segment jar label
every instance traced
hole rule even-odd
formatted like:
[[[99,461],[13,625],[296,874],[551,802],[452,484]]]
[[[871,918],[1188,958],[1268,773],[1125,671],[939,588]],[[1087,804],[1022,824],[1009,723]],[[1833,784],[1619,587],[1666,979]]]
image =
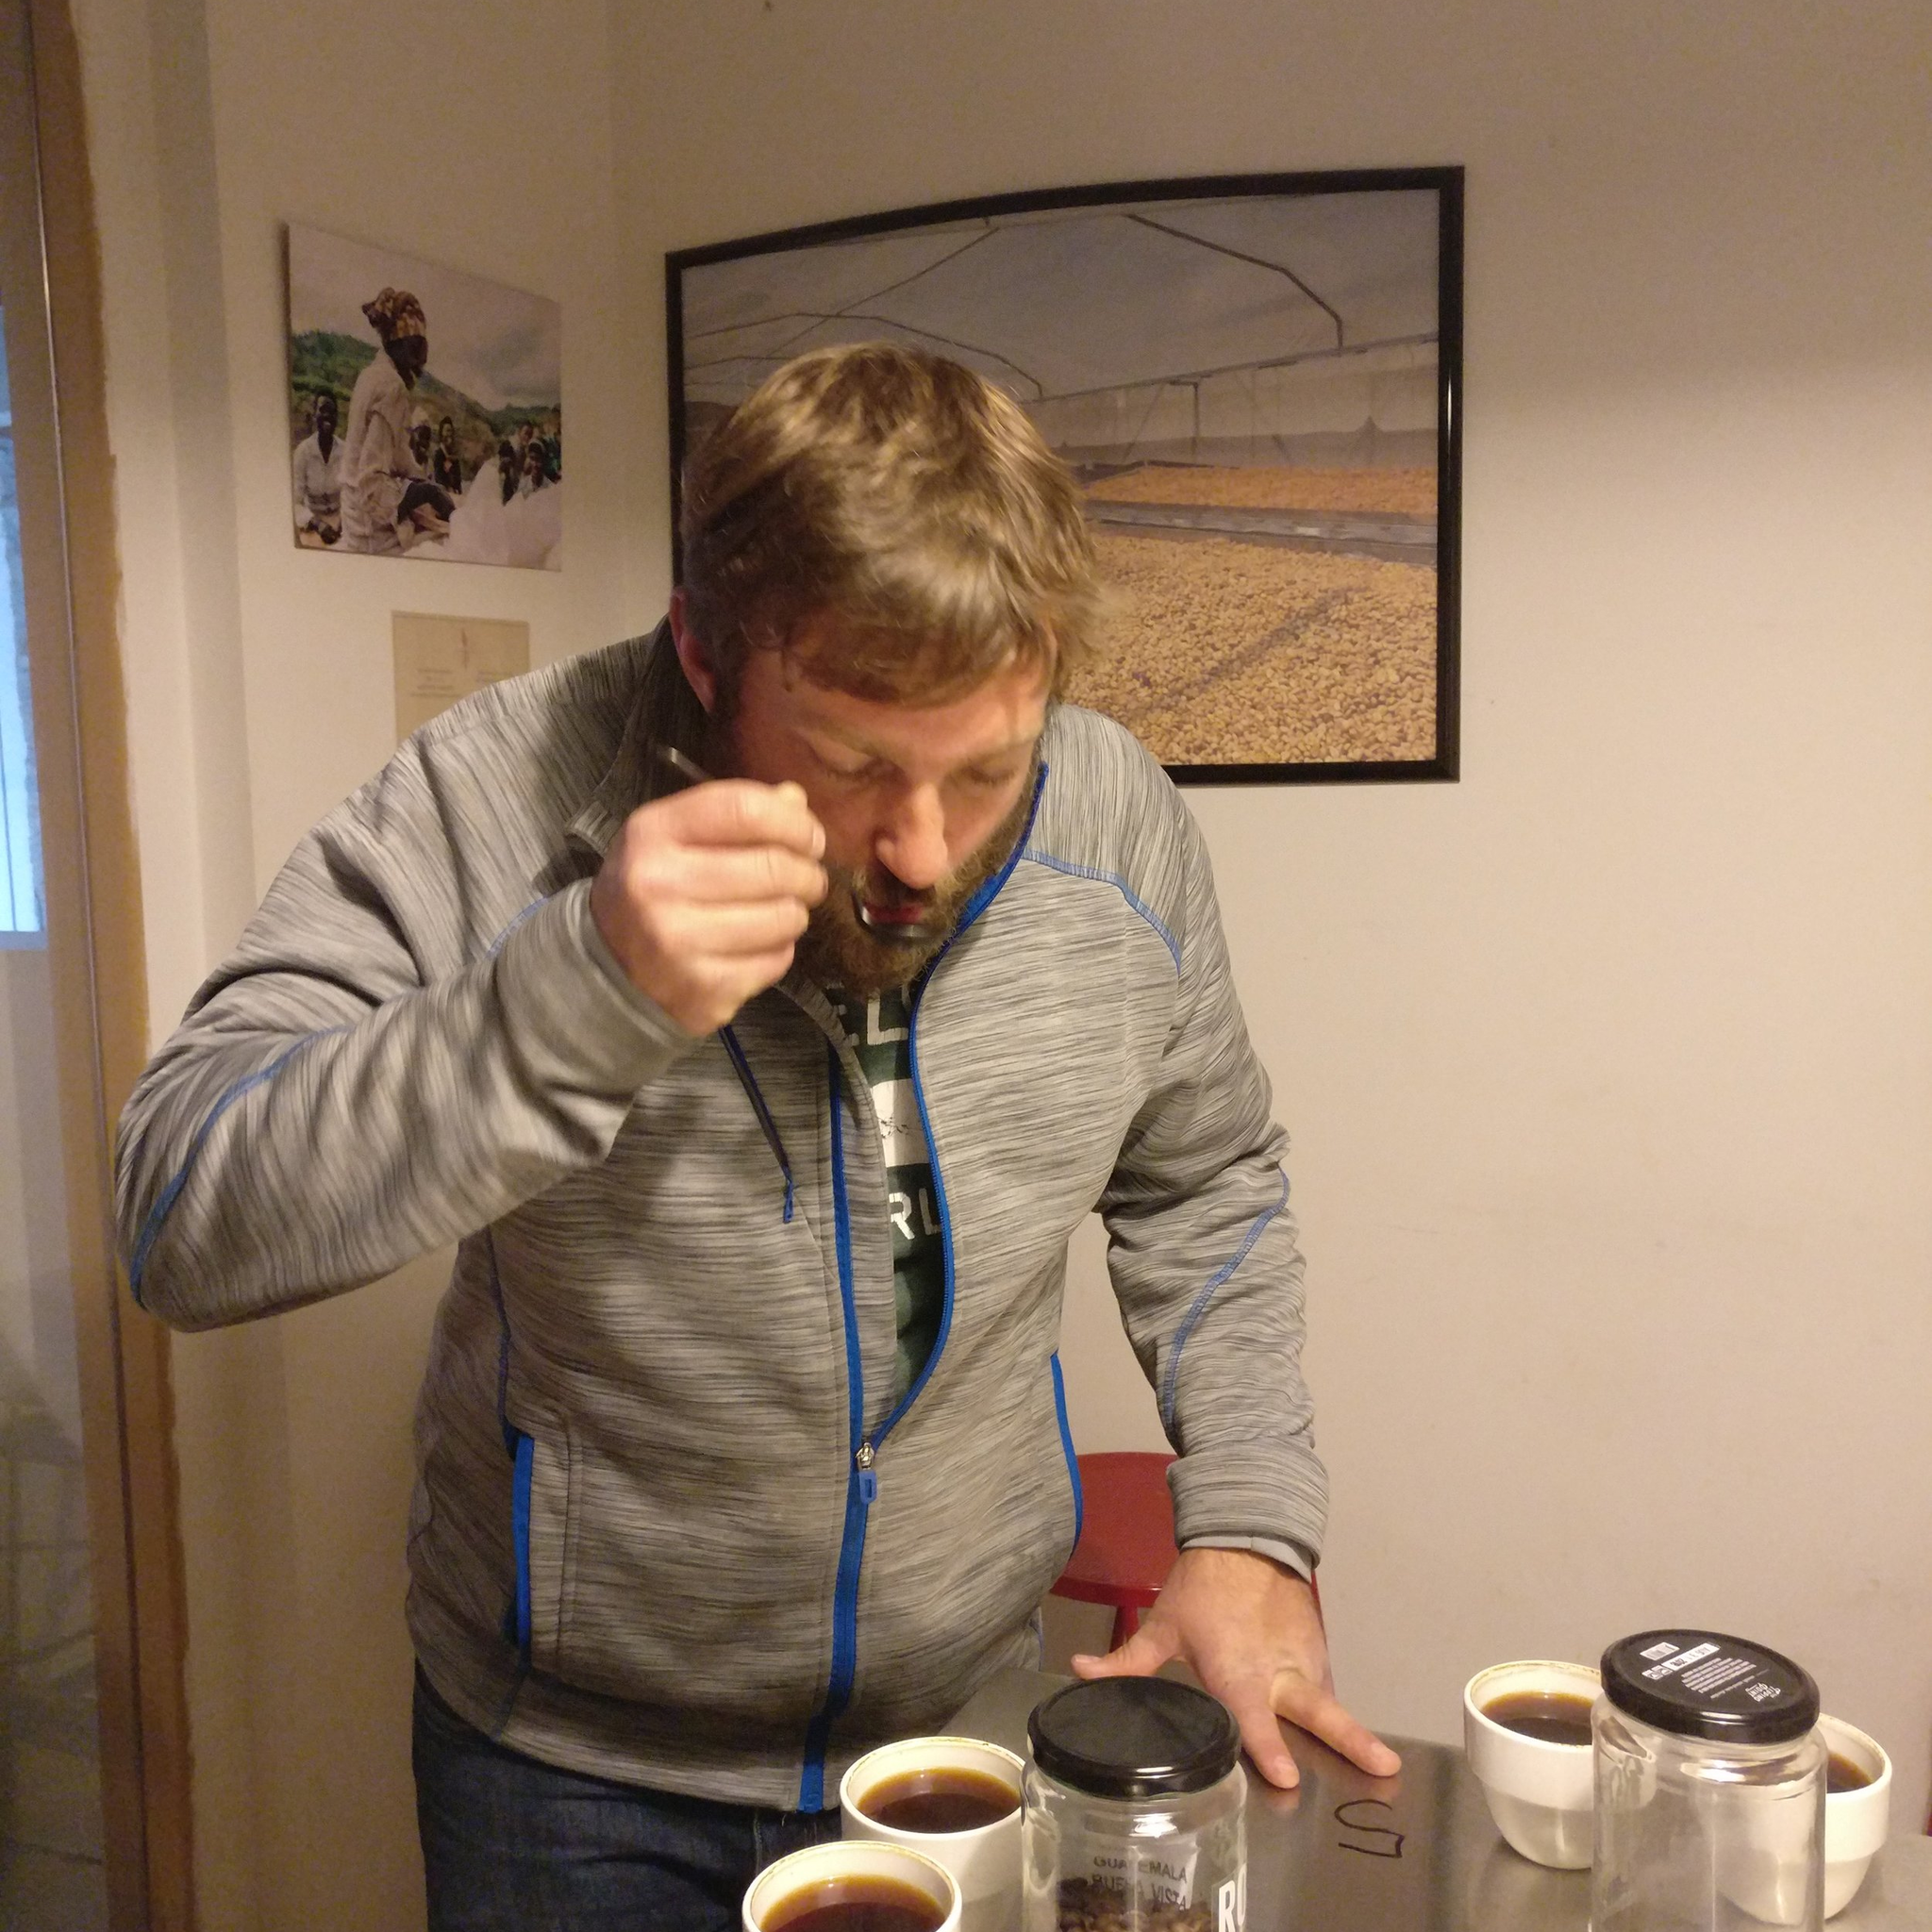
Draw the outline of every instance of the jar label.
[[[1244,1863],[1233,1878],[1224,1881],[1217,1890],[1216,1899],[1217,1915],[1215,1932],[1245,1932],[1245,1867]]]
[[[1062,1869],[1058,1890],[1058,1924],[1061,1932],[1246,1932],[1246,1863],[1213,1886],[1209,1897],[1198,1894],[1199,1849],[1176,1846],[1159,1852],[1139,1849],[1093,1848],[1072,1869]]]

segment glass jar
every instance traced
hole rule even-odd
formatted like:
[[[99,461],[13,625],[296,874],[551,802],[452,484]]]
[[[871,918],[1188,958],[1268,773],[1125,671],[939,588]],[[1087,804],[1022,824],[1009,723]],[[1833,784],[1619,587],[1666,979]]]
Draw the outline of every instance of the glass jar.
[[[1603,1654],[1601,1695],[1593,1710],[1594,1786],[1593,1932],[1737,1932],[1767,1924],[1820,1932],[1826,1755],[1815,1732],[1820,1706],[1815,1682],[1790,1659],[1755,1643],[1707,1632],[1658,1629],[1624,1639]]]
[[[1246,1895],[1244,1809],[1246,1789],[1235,1720],[1216,1699],[1189,1685],[1162,1678],[1119,1677],[1073,1685],[1042,1702],[1029,1719],[1030,1761],[1024,1775],[1023,1932],[1244,1932]]]

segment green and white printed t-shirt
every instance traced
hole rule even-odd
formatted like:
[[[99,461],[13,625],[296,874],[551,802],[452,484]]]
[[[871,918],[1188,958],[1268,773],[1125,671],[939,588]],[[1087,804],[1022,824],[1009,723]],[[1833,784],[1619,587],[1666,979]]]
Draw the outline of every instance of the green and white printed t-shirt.
[[[897,1343],[893,1400],[902,1398],[926,1364],[937,1339],[943,1312],[944,1260],[929,1150],[913,1087],[910,1050],[910,1010],[904,989],[859,999],[834,988],[826,993],[869,1084],[879,1126],[892,1230]]]

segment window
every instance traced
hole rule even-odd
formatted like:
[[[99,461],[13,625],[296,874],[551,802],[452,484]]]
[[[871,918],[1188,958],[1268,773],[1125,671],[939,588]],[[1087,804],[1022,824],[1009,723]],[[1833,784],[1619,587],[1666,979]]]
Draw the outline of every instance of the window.
[[[10,395],[8,382],[4,316],[0,316],[0,947],[42,943],[45,925],[17,497]]]

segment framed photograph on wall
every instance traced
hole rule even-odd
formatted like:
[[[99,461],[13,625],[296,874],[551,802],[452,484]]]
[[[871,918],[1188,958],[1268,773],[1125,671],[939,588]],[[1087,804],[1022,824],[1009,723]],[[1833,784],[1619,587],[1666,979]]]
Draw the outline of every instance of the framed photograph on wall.
[[[1073,694],[1128,725],[1181,782],[1305,782],[1445,779],[1457,777],[1462,170],[1437,168],[1168,180],[1037,192],[883,213],[680,251],[666,257],[674,503],[686,457],[774,369],[808,348],[871,340],[894,340],[959,359],[1012,393],[1081,482],[1106,575],[1125,595],[1104,658]]]
[[[290,375],[289,407],[294,541],[302,549],[560,570],[563,489],[559,305],[544,297],[292,224],[288,230]]]

